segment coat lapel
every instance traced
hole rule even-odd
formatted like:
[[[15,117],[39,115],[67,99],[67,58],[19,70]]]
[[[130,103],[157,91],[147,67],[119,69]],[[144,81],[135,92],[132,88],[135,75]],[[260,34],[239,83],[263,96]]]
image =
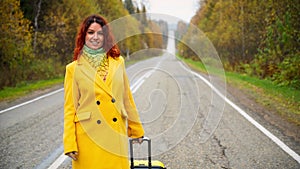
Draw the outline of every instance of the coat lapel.
[[[82,57],[81,56],[78,60],[78,67],[83,74],[89,79],[95,83],[96,83],[96,85],[103,89],[108,95],[113,96],[112,93],[111,89],[108,84],[112,83],[111,82],[111,77],[113,77],[109,75],[110,74],[112,73],[111,68],[114,65],[109,65],[109,69],[108,75],[110,76],[107,77],[106,81],[110,80],[110,83],[106,82],[105,83],[97,73],[95,69],[89,64],[87,60],[86,60]]]
[[[111,86],[112,80],[114,76],[114,75],[116,68],[120,65],[118,65],[116,60],[110,57],[109,58],[109,67],[108,74],[106,78],[105,84],[108,86]]]

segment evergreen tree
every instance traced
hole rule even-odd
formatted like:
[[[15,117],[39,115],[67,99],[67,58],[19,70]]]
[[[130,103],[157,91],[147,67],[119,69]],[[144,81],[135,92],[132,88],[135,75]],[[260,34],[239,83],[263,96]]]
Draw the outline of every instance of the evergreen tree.
[[[135,12],[135,8],[132,2],[132,0],[125,0],[124,2],[124,6],[127,10],[129,13],[130,14],[134,14]]]

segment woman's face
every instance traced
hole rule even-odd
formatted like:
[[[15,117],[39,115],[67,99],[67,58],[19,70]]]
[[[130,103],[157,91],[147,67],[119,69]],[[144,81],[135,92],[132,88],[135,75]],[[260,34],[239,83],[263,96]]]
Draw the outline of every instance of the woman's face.
[[[98,49],[102,47],[103,46],[104,36],[101,25],[95,22],[89,26],[89,27],[86,33],[85,39],[85,43],[89,48],[94,49]]]

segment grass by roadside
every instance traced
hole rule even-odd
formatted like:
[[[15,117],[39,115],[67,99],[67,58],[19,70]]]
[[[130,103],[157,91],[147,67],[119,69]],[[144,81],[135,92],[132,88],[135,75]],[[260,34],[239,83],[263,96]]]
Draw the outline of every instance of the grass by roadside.
[[[10,100],[18,98],[27,94],[33,91],[38,90],[44,89],[54,86],[52,85],[62,84],[63,82],[63,77],[58,77],[60,78],[56,78],[47,80],[42,80],[34,82],[26,82],[19,84],[15,87],[5,87],[4,89],[0,90],[0,101]]]
[[[293,88],[283,86],[279,86],[271,82],[270,80],[260,79],[246,75],[233,72],[225,72],[226,76],[226,82],[241,90],[248,95],[255,99],[255,101],[270,110],[274,110],[283,117],[299,126],[300,126],[300,91]],[[179,58],[189,65],[192,68],[203,73],[207,73],[204,65],[200,62],[192,61],[191,59],[187,59]],[[217,71],[212,71],[218,75]]]

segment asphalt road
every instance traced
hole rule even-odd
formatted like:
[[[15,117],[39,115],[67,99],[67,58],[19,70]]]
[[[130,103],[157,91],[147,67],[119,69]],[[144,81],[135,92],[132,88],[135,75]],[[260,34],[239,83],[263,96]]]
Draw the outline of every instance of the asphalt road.
[[[293,153],[288,154],[285,149],[280,146],[260,129],[242,115],[240,111],[248,112],[238,109],[218,95],[202,80],[186,68],[181,62],[176,59],[172,53],[166,52],[161,56],[136,63],[127,69],[135,99],[147,136],[152,139],[152,158],[163,162],[168,169],[197,168],[233,168],[242,169],[265,168],[269,169],[280,168],[300,168],[299,156],[299,152],[295,152],[293,159]],[[0,114],[0,169],[12,169],[47,168],[61,156],[62,152],[63,108],[63,91],[59,91],[47,97]],[[146,158],[145,145],[135,145],[135,155],[140,158]],[[57,168],[71,168],[69,159],[64,160]],[[292,150],[299,150],[299,144],[295,143],[288,147]],[[277,135],[276,130],[272,130],[272,134]],[[171,43],[169,48],[175,45]],[[221,89],[221,85],[215,87]]]

